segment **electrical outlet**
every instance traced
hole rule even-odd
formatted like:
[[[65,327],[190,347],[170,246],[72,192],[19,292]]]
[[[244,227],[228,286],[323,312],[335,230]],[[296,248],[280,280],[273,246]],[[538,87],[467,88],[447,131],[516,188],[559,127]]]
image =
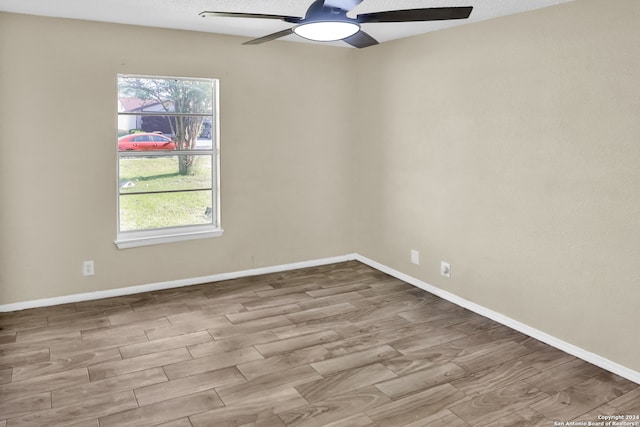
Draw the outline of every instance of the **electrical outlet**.
[[[419,257],[419,252],[416,250],[411,249],[411,262],[414,264],[419,265],[420,262]]]
[[[441,275],[446,277],[449,278],[451,277],[451,268],[450,264],[444,261],[441,261],[440,272]]]
[[[86,276],[93,276],[95,273],[94,265],[94,261],[93,260],[83,261],[83,275]]]

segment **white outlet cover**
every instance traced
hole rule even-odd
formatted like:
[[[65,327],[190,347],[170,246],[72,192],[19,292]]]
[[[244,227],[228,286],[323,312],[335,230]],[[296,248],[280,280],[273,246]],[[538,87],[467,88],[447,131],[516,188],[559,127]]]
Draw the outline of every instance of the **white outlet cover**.
[[[94,262],[95,261],[92,260],[88,261],[84,261],[83,264],[83,275],[86,276],[93,276],[95,273],[95,269]]]
[[[414,264],[419,265],[420,262],[419,257],[419,252],[416,250],[411,250],[411,262]]]
[[[440,271],[441,275],[450,278],[451,276],[451,269],[450,264],[444,261],[441,261]]]

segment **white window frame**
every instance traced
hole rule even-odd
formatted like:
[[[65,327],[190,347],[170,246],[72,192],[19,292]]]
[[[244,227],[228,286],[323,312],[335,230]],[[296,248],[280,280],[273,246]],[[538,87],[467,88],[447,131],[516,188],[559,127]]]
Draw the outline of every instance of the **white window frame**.
[[[222,236],[220,208],[220,192],[219,119],[219,79],[201,78],[120,74],[118,77],[131,77],[155,79],[199,80],[212,82],[213,92],[212,133],[211,131],[212,146],[210,150],[197,150],[198,155],[211,155],[212,171],[212,224],[191,225],[127,231],[120,231],[120,158],[125,157],[150,155],[148,152],[119,151],[116,143],[116,204],[117,236],[113,243],[121,249],[198,239]],[[116,119],[122,115],[138,115],[142,113],[129,113],[117,112]],[[193,151],[176,151],[176,154],[185,153],[193,153]],[[162,113],[162,115],[173,115],[170,113]]]

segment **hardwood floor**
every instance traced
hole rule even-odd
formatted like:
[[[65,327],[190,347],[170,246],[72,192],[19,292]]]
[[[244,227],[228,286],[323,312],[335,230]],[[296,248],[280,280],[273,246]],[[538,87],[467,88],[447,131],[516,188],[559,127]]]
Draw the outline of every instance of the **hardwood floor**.
[[[640,386],[354,261],[345,263],[177,289],[0,314],[0,427],[41,425],[52,426],[354,426],[553,426],[555,422],[598,421],[598,415],[640,415]]]

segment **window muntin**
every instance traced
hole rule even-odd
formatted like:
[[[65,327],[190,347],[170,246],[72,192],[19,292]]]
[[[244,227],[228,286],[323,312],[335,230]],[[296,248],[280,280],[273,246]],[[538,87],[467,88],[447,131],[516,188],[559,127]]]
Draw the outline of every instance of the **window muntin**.
[[[116,241],[119,247],[137,246],[221,234],[219,221],[217,80],[183,78],[118,75],[118,222],[118,235]]]

